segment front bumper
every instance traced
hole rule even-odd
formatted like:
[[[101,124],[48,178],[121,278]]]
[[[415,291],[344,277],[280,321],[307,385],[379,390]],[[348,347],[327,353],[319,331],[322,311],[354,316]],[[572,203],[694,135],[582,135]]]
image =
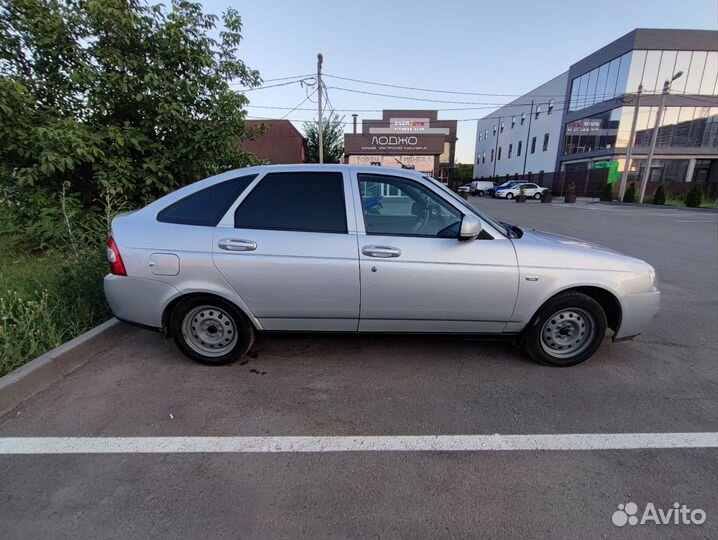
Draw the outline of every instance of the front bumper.
[[[620,325],[613,337],[613,341],[619,341],[631,338],[643,332],[650,326],[660,307],[660,291],[629,295],[622,298],[622,315]]]
[[[107,301],[114,315],[121,320],[139,325],[158,329],[162,327],[162,316],[165,306],[180,293],[175,287],[166,283],[151,279],[114,275],[110,274],[104,277],[104,290]]]

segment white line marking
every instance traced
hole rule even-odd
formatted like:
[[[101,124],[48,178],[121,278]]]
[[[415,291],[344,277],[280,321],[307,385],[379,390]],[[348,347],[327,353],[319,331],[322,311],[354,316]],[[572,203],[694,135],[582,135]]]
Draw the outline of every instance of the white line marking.
[[[714,220],[675,220],[676,222],[681,223],[718,223],[718,221]]]
[[[614,433],[592,434],[482,435],[398,436],[315,436],[241,437],[40,437],[0,438],[0,455],[25,454],[114,454],[187,453],[296,453],[397,451],[404,452],[469,451],[601,450],[657,449],[672,448],[718,448],[718,432],[697,432],[693,433]]]

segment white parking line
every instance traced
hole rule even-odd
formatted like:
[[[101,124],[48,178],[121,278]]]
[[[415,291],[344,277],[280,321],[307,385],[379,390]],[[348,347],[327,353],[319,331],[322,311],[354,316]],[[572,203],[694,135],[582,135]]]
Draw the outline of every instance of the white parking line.
[[[209,453],[295,453],[362,452],[513,451],[526,451],[545,450],[549,451],[718,448],[718,432],[697,432],[693,433],[610,433],[588,434],[482,435],[396,436],[355,436],[217,437],[38,437],[0,438],[0,455],[90,454]]]
[[[675,220],[676,222],[681,223],[718,223],[718,221],[714,220]]]

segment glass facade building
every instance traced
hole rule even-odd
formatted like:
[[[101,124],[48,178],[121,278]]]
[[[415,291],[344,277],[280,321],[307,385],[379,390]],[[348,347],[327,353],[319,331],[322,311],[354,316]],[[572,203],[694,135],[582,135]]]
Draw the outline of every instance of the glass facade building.
[[[565,127],[564,145],[562,150],[564,155],[615,149],[625,152],[629,142],[635,107],[623,106],[567,123]],[[710,107],[684,106],[680,107],[664,107],[656,144],[656,149],[669,148],[718,148],[718,106]],[[634,147],[649,147],[656,120],[658,106],[640,106],[633,143]]]
[[[632,50],[573,79],[571,83],[570,97],[568,111],[577,111],[601,102],[612,100],[623,95],[637,92],[639,85],[643,84],[643,94],[657,94],[661,92],[664,82],[680,71],[684,74],[671,85],[671,94],[696,95],[718,95],[718,51],[636,50]]]

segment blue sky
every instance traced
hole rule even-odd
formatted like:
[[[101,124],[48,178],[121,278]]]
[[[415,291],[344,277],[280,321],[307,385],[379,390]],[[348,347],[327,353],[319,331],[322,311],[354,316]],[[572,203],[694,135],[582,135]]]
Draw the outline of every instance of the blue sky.
[[[241,59],[267,79],[313,73],[316,69],[316,53],[323,52],[325,74],[400,85],[445,90],[520,95],[566,70],[574,62],[637,27],[715,29],[718,25],[718,2],[714,0],[605,0],[590,2],[515,0],[493,1],[366,0],[350,2],[319,0],[300,1],[280,0],[243,1],[207,0],[204,4],[207,12],[218,14],[231,4],[240,12],[244,25]],[[335,109],[434,108],[471,107],[459,104],[422,102],[352,93],[331,88],[335,86],[408,97],[501,104],[513,98],[442,95],[385,88],[326,78],[330,99]],[[251,101],[248,115],[276,119],[290,111],[256,106],[296,107],[307,95],[299,83],[247,93]],[[476,121],[458,122],[457,162],[472,163]],[[475,119],[490,113],[492,108],[475,110],[439,112],[439,119]],[[287,118],[297,120],[317,118],[314,110],[296,110]],[[359,111],[359,118],[377,118],[381,113]],[[308,100],[301,107],[317,107]],[[351,122],[351,111],[347,111],[345,121]]]

